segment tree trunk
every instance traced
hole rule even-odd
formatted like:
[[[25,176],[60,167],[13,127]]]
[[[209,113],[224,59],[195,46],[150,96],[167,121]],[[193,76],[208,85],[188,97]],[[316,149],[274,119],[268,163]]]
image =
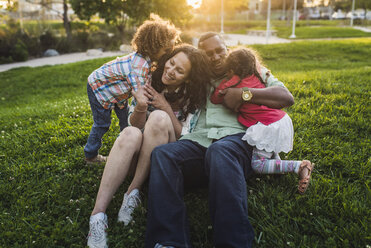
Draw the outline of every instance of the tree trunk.
[[[124,44],[125,40],[125,31],[126,23],[126,19],[123,20],[116,25],[118,26],[116,26],[119,33],[122,44]]]
[[[67,0],[63,0],[63,23],[66,33],[67,37],[67,41],[70,42],[72,38],[71,31],[71,26],[70,22],[68,18],[68,9]]]

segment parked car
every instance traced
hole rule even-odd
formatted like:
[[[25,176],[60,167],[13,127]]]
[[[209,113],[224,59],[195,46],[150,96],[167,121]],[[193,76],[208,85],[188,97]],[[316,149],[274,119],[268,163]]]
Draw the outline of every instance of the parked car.
[[[331,15],[332,14],[328,12],[325,12],[321,13],[321,15],[320,19],[326,19],[326,20],[330,19]]]
[[[333,13],[332,18],[335,19],[345,19],[346,17],[345,13],[344,13],[339,9],[337,12]]]
[[[353,12],[353,19],[365,19],[365,15],[364,11],[360,12],[362,11],[357,11]],[[346,16],[346,18],[349,18],[349,20],[352,16],[352,12],[348,12]]]

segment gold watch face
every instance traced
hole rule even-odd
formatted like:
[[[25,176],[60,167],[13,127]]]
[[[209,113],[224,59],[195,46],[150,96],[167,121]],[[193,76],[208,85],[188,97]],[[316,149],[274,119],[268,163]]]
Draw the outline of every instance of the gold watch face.
[[[242,99],[245,101],[249,101],[252,97],[252,93],[248,90],[247,91],[243,91],[242,95]]]

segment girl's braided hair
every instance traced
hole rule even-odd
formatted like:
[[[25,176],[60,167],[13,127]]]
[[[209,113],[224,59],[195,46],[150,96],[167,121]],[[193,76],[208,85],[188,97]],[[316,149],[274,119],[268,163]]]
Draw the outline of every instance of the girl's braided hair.
[[[226,67],[227,71],[233,70],[234,74],[238,76],[242,79],[253,75],[257,77],[263,84],[265,84],[260,75],[257,68],[261,64],[260,62],[259,55],[253,50],[249,48],[240,48],[231,52],[226,59]]]
[[[152,80],[152,85],[156,91],[161,92],[165,89],[166,85],[163,84],[161,80],[165,65],[167,61],[178,53],[183,52],[191,62],[191,70],[186,80],[189,81],[183,83],[177,93],[165,93],[165,97],[169,103],[179,101],[179,105],[182,113],[180,120],[186,120],[188,113],[194,113],[196,109],[201,108],[205,106],[211,79],[210,78],[210,73],[206,56],[204,52],[190,45],[183,44],[176,46],[174,50],[169,54],[164,55],[159,61],[156,69],[153,73]]]
[[[157,15],[151,13],[150,19],[145,21],[138,29],[135,34],[131,42],[132,47],[139,53],[145,56],[149,56],[151,60],[154,60],[155,55],[159,53],[162,48],[172,48],[173,46],[172,41],[179,42],[180,40],[179,36],[181,31],[168,21],[163,20]]]

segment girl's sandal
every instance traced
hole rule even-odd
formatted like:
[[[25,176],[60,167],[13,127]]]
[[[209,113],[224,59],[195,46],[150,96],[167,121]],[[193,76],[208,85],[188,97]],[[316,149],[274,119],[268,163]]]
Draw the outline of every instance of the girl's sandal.
[[[298,189],[298,193],[300,194],[304,194],[308,188],[311,177],[312,169],[313,171],[314,164],[311,164],[311,162],[307,160],[303,160],[303,161],[300,166],[299,171],[299,176],[303,170],[304,169],[306,168],[308,171],[308,173],[306,177],[299,180]]]

